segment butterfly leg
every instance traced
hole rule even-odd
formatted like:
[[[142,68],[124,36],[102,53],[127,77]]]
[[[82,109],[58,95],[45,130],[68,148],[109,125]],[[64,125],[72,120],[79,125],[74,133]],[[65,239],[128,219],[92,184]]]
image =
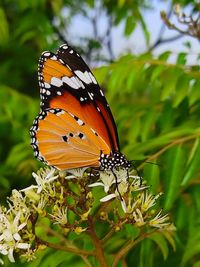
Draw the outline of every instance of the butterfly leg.
[[[123,199],[119,190],[117,178],[116,172],[115,174],[114,169],[113,167],[111,170],[115,178],[116,188],[117,191],[120,197],[120,200],[123,201]]]

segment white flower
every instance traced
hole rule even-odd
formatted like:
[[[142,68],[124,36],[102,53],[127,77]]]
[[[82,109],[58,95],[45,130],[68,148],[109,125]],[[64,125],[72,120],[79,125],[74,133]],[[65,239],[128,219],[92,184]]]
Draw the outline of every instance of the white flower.
[[[137,208],[136,211],[133,212],[133,217],[137,226],[143,226],[145,223],[143,216],[140,210]]]
[[[79,168],[71,169],[67,171],[69,173],[73,175],[69,175],[64,178],[68,179],[81,178],[82,178],[84,174],[85,170],[89,167],[85,167],[83,168]]]
[[[54,213],[55,214],[49,214],[53,219],[55,221],[54,224],[59,224],[63,225],[67,224],[68,220],[67,219],[67,207],[61,207],[61,208],[57,206],[56,207]]]
[[[115,178],[112,172],[110,171],[102,171],[104,172],[100,172],[100,178],[101,182],[97,182],[89,185],[89,187],[103,186],[104,188],[105,193],[107,193],[112,185],[113,184],[116,182],[115,179]]]
[[[130,175],[129,178],[133,178],[133,180],[131,184],[131,190],[134,191],[141,191],[145,189],[149,188],[149,186],[147,186],[143,183],[141,179],[142,179],[142,178],[138,176]]]
[[[127,192],[128,188],[128,178],[127,171],[124,169],[119,169],[121,170],[110,171],[106,171],[100,172],[100,182],[97,182],[89,185],[89,187],[103,186],[104,188],[104,192],[107,194],[113,184],[117,185],[116,186],[115,192],[107,195],[99,200],[102,202],[106,202],[110,200],[119,196],[120,198],[123,211],[126,212],[126,205],[125,201],[122,196]]]
[[[122,196],[127,192],[128,188],[129,185],[127,180],[123,180],[125,181],[121,181],[117,186],[118,186],[118,191],[116,187],[115,194],[118,195],[120,194]]]
[[[26,260],[28,262],[32,261],[36,259],[36,254],[35,256],[36,250],[37,249],[28,249],[26,253],[22,254],[22,255]]]
[[[51,169],[47,168],[45,169],[39,170],[37,174],[33,172],[32,175],[35,178],[37,185],[32,185],[20,191],[24,191],[24,192],[35,188],[36,190],[37,188],[37,194],[40,194],[42,190],[43,191],[47,192],[52,189],[52,186],[49,184],[53,181],[58,178],[58,175],[55,175],[56,170],[52,168]]]
[[[21,214],[21,218],[22,216],[24,220],[27,220],[30,214],[30,209],[26,204],[26,197],[23,196],[21,192],[14,189],[13,191],[12,189],[12,194],[8,199],[8,203],[10,210],[13,214],[17,215],[19,211]]]
[[[170,225],[169,219],[169,215],[168,214],[162,215],[162,210],[160,210],[158,214],[152,219],[149,221],[149,225],[153,227],[160,228],[166,227]]]
[[[8,255],[9,260],[13,262],[15,261],[13,255],[14,250],[17,248],[22,249],[26,249],[30,248],[30,244],[21,241],[21,237],[19,233],[26,225],[26,222],[22,223],[20,223],[20,219],[21,213],[19,212],[12,221],[12,216],[9,218],[8,214],[1,214],[1,219],[0,223],[1,225],[0,244],[0,253],[4,255]]]
[[[38,209],[44,210],[42,209],[44,209],[46,204],[47,204],[48,199],[44,196],[42,195],[38,203],[37,208]]]
[[[102,202],[105,202],[110,200],[116,197],[116,194],[112,193],[112,194],[107,195],[99,200]]]
[[[150,192],[149,194],[146,190],[146,192],[142,192],[141,195],[141,209],[142,211],[146,211],[148,210],[156,204],[156,200],[163,194],[161,193],[157,194],[159,195],[153,196]]]

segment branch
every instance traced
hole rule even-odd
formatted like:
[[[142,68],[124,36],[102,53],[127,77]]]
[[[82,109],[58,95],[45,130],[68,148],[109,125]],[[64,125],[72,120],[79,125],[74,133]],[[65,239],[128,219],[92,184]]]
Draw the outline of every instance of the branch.
[[[90,255],[94,256],[95,254],[95,252],[93,251],[89,251],[83,250],[76,248],[72,247],[68,247],[57,244],[51,243],[47,241],[40,238],[41,237],[36,236],[36,241],[40,244],[46,245],[47,247],[62,251],[69,252],[73,253],[77,255],[81,255],[90,256]]]
[[[116,255],[113,262],[112,267],[116,267],[118,263],[130,250],[131,249],[137,244],[144,239],[151,235],[152,233],[150,234],[144,234],[138,238],[132,241],[129,240],[122,248]]]
[[[183,35],[186,35],[197,38],[199,41],[200,39],[200,26],[199,28],[200,22],[200,12],[196,14],[198,15],[196,19],[195,16],[196,13],[192,12],[191,13],[190,15],[186,15],[182,10],[180,5],[178,3],[174,8],[174,13],[176,17],[178,22],[179,22],[180,26],[178,26],[171,22],[169,18],[165,12],[163,10],[161,13],[161,17],[165,25],[170,29],[176,30],[178,32]],[[181,26],[183,26],[184,27],[182,30]],[[186,26],[186,30],[184,30],[184,29]]]
[[[170,38],[163,39],[163,36],[166,28],[166,24],[163,22],[159,31],[157,39],[154,44],[152,44],[148,50],[148,52],[152,51],[154,49],[159,45],[163,43],[164,43],[176,40],[177,38],[174,39],[174,37]],[[171,17],[173,9],[170,3],[169,10],[166,15],[167,18],[169,19]]]
[[[104,254],[103,249],[101,242],[97,236],[95,231],[94,229],[93,220],[91,216],[89,216],[88,219],[89,227],[87,233],[88,231],[88,233],[91,237],[96,249],[95,252],[95,254],[98,259],[101,266],[102,267],[108,267],[107,263],[106,262]]]
[[[159,39],[150,47],[148,51],[149,51],[149,52],[153,50],[159,45],[165,43],[174,41],[183,37],[183,35],[181,34],[177,34],[177,35],[167,38],[163,39]]]
[[[110,58],[111,63],[114,59],[115,58],[114,55],[112,47],[112,37],[111,33],[112,27],[112,17],[110,17],[112,16],[108,17],[108,26],[106,34],[107,40],[107,47]]]
[[[174,146],[175,145],[183,143],[189,141],[193,139],[195,139],[200,136],[200,132],[198,132],[195,134],[190,136],[184,137],[178,139],[173,141],[164,147],[154,154],[149,157],[148,157],[147,161],[152,161],[156,159],[162,154],[170,148]],[[146,163],[146,161],[142,163],[137,169],[142,169]]]

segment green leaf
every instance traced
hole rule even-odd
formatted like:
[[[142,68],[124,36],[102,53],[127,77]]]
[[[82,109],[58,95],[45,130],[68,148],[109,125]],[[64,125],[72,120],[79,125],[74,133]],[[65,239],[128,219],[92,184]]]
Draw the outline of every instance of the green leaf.
[[[148,239],[146,239],[141,243],[141,247],[139,257],[139,267],[152,267],[154,266],[154,262],[153,262],[155,255],[155,254],[151,252],[154,251],[154,248],[152,240]],[[137,261],[135,262],[138,262],[138,258]]]
[[[194,179],[196,174],[197,176],[197,171],[199,170],[200,154],[200,139],[196,139],[196,141],[194,145],[190,159],[190,161],[186,169],[185,174],[182,181],[181,185],[184,186],[186,186],[190,180],[194,177]]]
[[[168,152],[168,160],[167,181],[168,179],[167,191],[165,194],[165,205],[164,205],[166,210],[170,210],[174,202],[178,195],[180,188],[180,184],[182,179],[186,156],[187,155],[185,150],[182,144],[181,144],[174,147]]]
[[[194,267],[200,267],[200,260],[196,262],[195,262],[193,266]]]
[[[144,176],[145,180],[147,180],[149,185],[151,186],[151,190],[155,195],[158,191],[160,179],[160,168],[159,164],[157,165],[156,166],[156,162],[146,162],[145,166],[144,167]]]
[[[8,42],[9,38],[9,25],[7,20],[6,15],[3,9],[4,8],[0,8],[0,45],[4,45]]]
[[[127,238],[131,240],[134,240],[138,235],[140,231],[138,230],[140,229],[135,228],[133,225],[129,224],[125,224],[124,226],[126,233]]]
[[[168,255],[169,250],[168,247],[167,243],[165,239],[161,234],[155,233],[151,235],[150,234],[149,239],[153,240],[156,244],[157,244],[161,251],[164,259],[166,259]]]
[[[155,67],[154,68],[152,72],[151,81],[153,82],[158,79],[159,79],[159,77],[161,74],[166,68],[166,67],[162,65],[159,65]]]
[[[190,239],[189,239],[185,249],[185,253],[184,253],[182,261],[183,261],[183,265],[187,266],[186,263],[192,259],[195,255],[199,255],[200,253],[200,229],[196,227],[195,232],[192,233],[194,234],[190,236]]]
[[[167,61],[167,60],[171,54],[171,51],[167,51],[163,52],[163,53],[159,55],[158,59],[163,61]]]
[[[188,76],[185,74],[181,75],[180,75],[177,81],[176,88],[176,94],[174,95],[173,106],[173,107],[177,107],[181,102],[187,95],[188,94],[189,82]]]
[[[150,40],[150,33],[147,26],[145,21],[142,15],[141,14],[140,12],[139,16],[140,14],[140,21],[143,31],[145,39],[147,44],[149,44]]]
[[[162,75],[162,79],[164,79],[164,85],[161,94],[161,101],[163,101],[170,98],[175,91],[176,87],[176,82],[179,76],[179,71],[175,71],[177,70],[175,69],[171,70],[166,70]]]
[[[127,20],[126,18],[125,31],[125,35],[128,36],[133,32],[136,26],[137,25],[135,20],[133,16],[128,16]]]
[[[176,243],[174,237],[173,237],[171,232],[167,231],[163,231],[162,233],[163,235],[172,247],[175,252],[176,250]]]
[[[149,136],[152,130],[152,125],[154,125],[155,121],[157,118],[158,113],[153,111],[154,110],[149,110],[142,119],[142,127],[141,138],[142,142],[147,141],[145,140],[149,139]]]
[[[181,65],[185,65],[186,61],[187,57],[186,59],[187,55],[187,54],[183,52],[178,55],[176,63]]]
[[[200,80],[193,79],[191,80],[190,81],[190,92],[188,96],[189,97],[189,101],[190,105],[194,104],[194,103],[199,101],[200,97],[200,89],[199,91],[200,85]]]

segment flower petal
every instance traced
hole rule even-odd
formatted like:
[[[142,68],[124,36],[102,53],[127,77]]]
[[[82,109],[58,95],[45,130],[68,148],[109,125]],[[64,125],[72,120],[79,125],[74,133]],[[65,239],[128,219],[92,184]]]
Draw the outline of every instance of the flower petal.
[[[110,200],[116,197],[116,194],[110,194],[100,199],[101,202],[105,202]]]

